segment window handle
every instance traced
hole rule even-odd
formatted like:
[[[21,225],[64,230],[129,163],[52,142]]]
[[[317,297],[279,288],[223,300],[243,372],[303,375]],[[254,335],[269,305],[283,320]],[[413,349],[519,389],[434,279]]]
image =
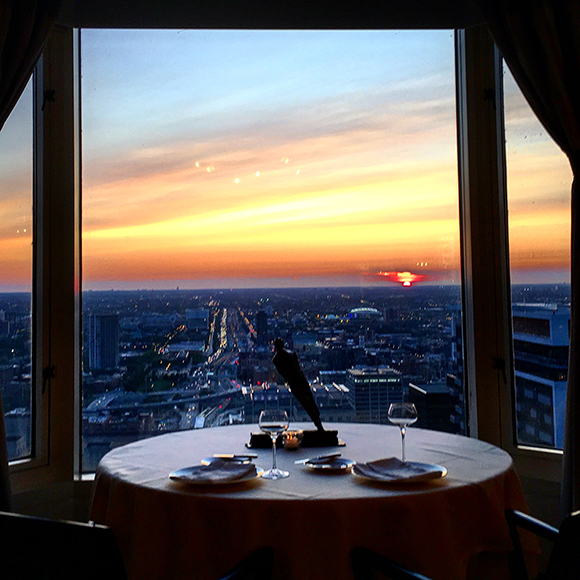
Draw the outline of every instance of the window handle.
[[[55,96],[56,92],[56,91],[52,89],[49,89],[44,92],[43,97],[43,101],[41,109],[42,112],[44,112],[45,107],[47,103],[52,103],[56,102]]]
[[[45,368],[42,373],[43,382],[42,389],[42,394],[44,394],[46,390],[46,387],[49,382],[52,379],[56,378],[56,365],[52,365]]]
[[[503,358],[497,357],[493,357],[493,369],[496,370],[500,371],[504,382],[504,385],[507,385],[506,366],[505,361]]]

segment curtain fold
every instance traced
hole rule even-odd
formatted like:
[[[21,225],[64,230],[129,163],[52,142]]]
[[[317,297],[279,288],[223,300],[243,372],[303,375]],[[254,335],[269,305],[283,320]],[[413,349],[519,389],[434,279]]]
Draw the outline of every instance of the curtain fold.
[[[572,188],[571,297],[570,342],[565,428],[564,457],[562,489],[562,507],[565,514],[580,508],[580,270],[580,237],[578,228],[580,217],[580,2],[576,0],[479,0],[479,6],[486,19],[493,38],[524,95],[544,127],[569,158],[574,175]]]
[[[0,130],[16,104],[30,77],[48,36],[49,31],[60,8],[61,0],[0,0]],[[10,486],[5,425],[0,391],[0,511],[10,511]]]
[[[62,0],[0,0],[0,129],[1,129],[24,89],[32,73],[34,67],[41,53],[52,25],[62,4]]]

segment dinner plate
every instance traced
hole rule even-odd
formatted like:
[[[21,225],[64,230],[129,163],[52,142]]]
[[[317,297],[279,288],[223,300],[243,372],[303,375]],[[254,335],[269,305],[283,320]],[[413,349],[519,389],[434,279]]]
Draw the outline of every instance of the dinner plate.
[[[444,466],[426,463],[409,461],[405,462],[393,457],[355,465],[352,472],[355,476],[368,480],[376,481],[384,483],[412,483],[442,478],[447,475],[447,470]]]
[[[208,464],[202,464],[176,470],[169,474],[169,478],[173,480],[196,485],[213,485],[236,484],[253,480],[262,476],[265,470],[257,465],[228,461],[213,461]]]
[[[250,464],[253,458],[258,456],[240,455],[235,455],[231,455],[215,456],[203,458],[201,461],[201,465],[208,465],[217,461],[224,461],[233,462],[241,464]]]
[[[314,458],[308,461],[304,462],[305,466],[312,470],[321,471],[345,472],[351,469],[356,463],[354,460],[338,457],[334,457],[330,458],[326,458],[318,459]]]

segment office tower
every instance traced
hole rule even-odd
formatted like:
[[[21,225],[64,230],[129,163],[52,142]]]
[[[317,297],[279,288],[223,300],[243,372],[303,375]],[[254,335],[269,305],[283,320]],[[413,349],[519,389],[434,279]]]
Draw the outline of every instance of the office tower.
[[[119,358],[119,316],[115,314],[94,314],[89,316],[88,323],[88,336],[89,368],[92,370],[113,370],[118,366]]]
[[[451,422],[451,418],[454,408],[454,398],[451,392],[451,389],[447,381],[438,381],[434,382],[419,384],[409,383],[408,401],[414,403],[417,409],[418,417],[415,427],[446,432],[457,433],[457,426]]]
[[[268,341],[268,318],[267,313],[263,310],[261,310],[256,313],[255,329],[257,333],[257,342],[259,346],[265,346]]]
[[[466,434],[466,419],[463,356],[463,332],[462,325],[461,308],[459,307],[449,307],[452,312],[451,321],[451,356],[449,360],[449,372],[447,373],[446,380],[450,395],[453,400],[453,406],[451,410],[450,421],[455,427],[452,431],[459,434]]]
[[[209,328],[209,309],[187,309],[185,312],[186,321],[186,325],[189,330],[196,330],[207,331]]]
[[[565,407],[569,340],[570,307],[544,304],[537,305],[513,305],[513,328],[518,442],[524,444],[563,447]]]
[[[357,422],[388,423],[388,410],[390,403],[403,401],[403,386],[401,373],[389,367],[361,367],[347,370],[345,385],[348,389],[354,405]]]

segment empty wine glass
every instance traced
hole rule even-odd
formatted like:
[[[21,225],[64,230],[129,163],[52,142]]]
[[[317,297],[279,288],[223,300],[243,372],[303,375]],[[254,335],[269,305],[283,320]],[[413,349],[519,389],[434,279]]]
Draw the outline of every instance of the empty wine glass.
[[[265,410],[260,413],[259,420],[259,425],[260,429],[271,437],[273,453],[273,461],[272,468],[264,473],[261,477],[268,479],[281,479],[289,476],[289,472],[278,469],[276,465],[276,441],[278,436],[288,429],[289,421],[286,411],[280,410]]]
[[[401,403],[393,403],[389,406],[388,413],[388,418],[390,422],[399,426],[401,432],[402,446],[402,461],[406,463],[405,441],[406,427],[417,421],[418,416],[416,406],[412,403],[399,402]]]

